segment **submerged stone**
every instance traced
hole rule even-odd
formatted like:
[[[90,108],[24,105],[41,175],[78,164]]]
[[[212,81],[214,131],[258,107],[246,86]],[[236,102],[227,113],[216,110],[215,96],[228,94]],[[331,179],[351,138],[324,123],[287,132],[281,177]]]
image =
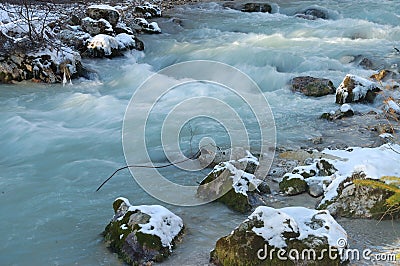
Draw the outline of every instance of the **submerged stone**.
[[[300,76],[302,77],[297,77],[293,78],[291,82],[292,90],[298,92],[300,92],[307,96],[319,97],[324,96],[330,94],[334,94],[336,89],[331,81],[327,79],[310,77],[311,76]]]

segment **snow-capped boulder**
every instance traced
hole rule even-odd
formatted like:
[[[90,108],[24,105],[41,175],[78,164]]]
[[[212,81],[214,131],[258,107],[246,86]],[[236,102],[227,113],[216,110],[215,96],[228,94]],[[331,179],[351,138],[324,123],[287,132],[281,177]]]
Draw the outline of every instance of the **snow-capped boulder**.
[[[322,119],[326,119],[330,121],[335,120],[341,119],[346,117],[350,117],[354,115],[354,111],[350,105],[348,104],[343,104],[338,110],[329,112],[330,113],[323,113],[320,118]]]
[[[89,17],[85,17],[87,18],[82,19],[81,26],[83,30],[93,36],[100,34],[107,34],[111,35],[114,31],[112,26],[107,20],[103,19],[96,20]]]
[[[113,57],[122,55],[123,52],[132,49],[143,50],[143,43],[134,36],[122,33],[114,37],[107,35],[101,34],[97,35],[87,41],[87,50],[85,55],[92,57]]]
[[[319,211],[301,207],[290,207],[279,209],[264,206],[260,206],[241,224],[227,236],[221,238],[217,241],[214,249],[210,255],[210,261],[216,265],[307,265],[311,264],[326,265],[340,265],[346,260],[340,257],[340,252],[347,248],[347,235],[345,231],[332,217],[328,211]],[[316,253],[302,258],[301,254],[306,254],[311,249]],[[327,254],[323,255],[330,248],[332,257]]]
[[[345,103],[358,102],[373,102],[375,98],[377,93],[381,91],[377,83],[371,81],[357,76],[348,74],[339,86],[336,91],[336,103],[341,104]]]
[[[332,83],[333,82],[328,79],[309,77],[311,76],[303,76],[299,77],[296,77],[291,80],[292,91],[300,92],[307,96],[311,96],[316,97],[324,96],[330,94],[334,94],[336,90]]]
[[[160,205],[150,205],[132,206],[126,198],[117,198],[113,204],[115,214],[103,233],[107,246],[129,265],[144,265],[150,262],[159,262],[163,260],[171,254],[172,250],[183,234],[184,225],[182,219]]]
[[[118,22],[120,16],[116,8],[112,7],[113,6],[106,5],[100,4],[102,5],[92,5],[87,8],[86,12],[87,16],[95,20],[105,19],[107,21],[113,26],[116,26]]]
[[[135,12],[143,14],[144,16],[148,18],[155,17],[160,17],[162,16],[162,12],[160,7],[156,5],[154,5],[148,2],[145,2],[144,4],[136,6],[135,8]],[[148,14],[150,15],[147,15]]]
[[[252,207],[251,200],[252,202],[256,190],[258,189],[258,186],[262,184],[262,188],[260,193],[269,193],[269,186],[261,180],[257,178],[252,174],[245,171],[246,167],[245,163],[239,160],[233,160],[221,163],[215,166],[214,168],[200,184],[197,191],[197,196],[202,199],[207,200],[217,200],[223,203],[232,209],[241,212],[248,212]]]
[[[133,22],[141,28],[141,31],[148,33],[157,34],[161,33],[161,30],[156,22],[151,22],[149,23],[146,19],[142,18],[136,18]]]

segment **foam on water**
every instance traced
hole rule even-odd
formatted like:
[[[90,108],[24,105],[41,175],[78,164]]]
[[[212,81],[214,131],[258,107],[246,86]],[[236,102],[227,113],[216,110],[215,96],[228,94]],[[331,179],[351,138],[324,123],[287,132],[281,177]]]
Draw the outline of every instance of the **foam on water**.
[[[368,77],[373,71],[363,69],[353,63],[343,62],[343,57],[361,55],[375,60],[384,67],[399,62],[399,56],[393,53],[393,46],[400,47],[400,3],[396,1],[281,1],[273,5],[274,14],[249,14],[223,8],[216,4],[203,4],[193,7],[178,7],[172,16],[182,20],[182,26],[172,23],[170,17],[158,20],[164,34],[141,36],[146,46],[145,53],[135,52],[124,58],[85,61],[89,66],[98,72],[100,79],[96,81],[74,81],[74,86],[22,84],[11,86],[2,84],[0,95],[0,122],[2,126],[0,133],[0,204],[3,217],[0,221],[0,260],[2,265],[41,265],[45,264],[66,265],[123,265],[120,261],[104,247],[100,234],[113,214],[111,204],[115,197],[125,196],[135,205],[160,203],[146,194],[132,179],[128,172],[120,172],[98,193],[93,192],[102,181],[125,161],[121,145],[121,131],[124,112],[132,94],[140,84],[158,70],[174,63],[196,59],[209,59],[231,64],[244,72],[257,82],[271,105],[276,120],[279,145],[299,145],[309,137],[319,136],[326,125],[315,120],[320,114],[337,108],[332,95],[317,100],[292,93],[287,86],[290,78],[301,75],[312,75],[331,79],[337,87],[347,73]],[[183,218],[187,228],[187,236],[165,265],[183,265],[193,258],[193,264],[207,264],[208,254],[217,238],[228,233],[246,217],[231,212],[218,203],[194,208],[167,207]],[[197,86],[183,92],[174,92],[164,97],[155,111],[154,123],[149,125],[151,130],[158,131],[157,125],[171,104],[186,96],[213,94]],[[393,233],[381,236],[380,231],[374,224],[357,221],[360,228],[365,226],[369,229],[361,235],[362,241],[368,239],[371,246],[394,245]],[[331,19],[311,21],[293,17],[296,12],[317,5],[326,9]],[[174,168],[166,168],[164,172],[178,183],[193,184],[208,173],[183,173]],[[206,121],[198,124],[194,137],[196,141],[217,131],[217,127]],[[149,142],[156,162],[165,162],[158,139]],[[188,148],[190,133],[182,130],[182,146]],[[343,221],[345,229],[355,230],[352,222]],[[386,230],[400,231],[399,224],[395,223],[394,227]],[[220,145],[224,147],[225,138],[220,136]],[[237,108],[243,115],[248,111]]]

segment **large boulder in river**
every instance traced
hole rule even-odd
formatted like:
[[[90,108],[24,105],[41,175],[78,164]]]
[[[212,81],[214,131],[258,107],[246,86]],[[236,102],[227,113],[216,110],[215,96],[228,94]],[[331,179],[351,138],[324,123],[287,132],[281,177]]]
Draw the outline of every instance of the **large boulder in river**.
[[[210,255],[210,261],[216,265],[230,266],[231,265],[281,265],[340,265],[345,261],[340,256],[340,252],[347,248],[347,235],[345,231],[332,217],[328,211],[319,211],[301,207],[290,207],[279,209],[264,206],[260,206],[242,223],[233,231],[228,235],[219,239]],[[331,255],[322,254],[328,250],[331,250]],[[312,249],[315,252],[308,252]]]
[[[381,91],[377,83],[371,81],[354,75],[348,74],[339,86],[336,91],[336,103],[341,104],[345,103],[358,102],[367,102],[372,103],[375,98],[377,93]]]
[[[293,78],[291,83],[292,89],[293,91],[300,92],[307,96],[312,96],[317,97],[324,96],[330,94],[334,94],[336,89],[335,88],[332,82],[328,79],[311,77],[312,76],[300,76],[302,77],[297,77]]]
[[[164,207],[157,205],[150,205],[132,206],[126,198],[117,198],[113,204],[115,214],[103,233],[107,246],[129,265],[148,265],[145,263],[159,262],[163,260],[171,254],[172,250],[183,234],[184,225],[182,219],[174,214]]]
[[[312,7],[314,8],[308,8],[302,11],[299,12],[294,16],[310,20],[323,19],[328,19],[329,17],[326,11],[321,9],[322,8],[316,8]]]
[[[110,23],[113,27],[117,25],[120,16],[118,12],[114,7],[107,5],[92,5],[87,8],[86,12],[87,16],[95,20],[97,20],[104,19]]]
[[[233,2],[227,2],[222,5],[225,7],[237,10],[244,12],[255,12],[270,13],[272,12],[272,8],[270,4],[266,3],[258,2],[256,2],[238,3],[231,1]]]

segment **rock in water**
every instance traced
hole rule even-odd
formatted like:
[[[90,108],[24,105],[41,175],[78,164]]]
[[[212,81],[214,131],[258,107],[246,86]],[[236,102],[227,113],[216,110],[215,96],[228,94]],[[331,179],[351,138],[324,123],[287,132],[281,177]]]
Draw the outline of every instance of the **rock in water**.
[[[253,175],[235,167],[232,161],[221,163],[215,167],[210,173],[200,184],[197,191],[197,196],[202,199],[207,200],[217,200],[223,203],[233,210],[244,213],[250,210],[252,206],[249,201],[248,194],[249,193],[257,188],[262,182],[262,180],[258,179]],[[267,190],[264,186],[263,190]]]
[[[336,91],[336,103],[341,104],[345,103],[358,102],[367,102],[372,103],[375,98],[377,93],[381,91],[380,87],[376,83],[360,77],[353,75],[348,74],[339,86]]]
[[[328,211],[319,211],[301,207],[291,207],[279,209],[264,206],[260,206],[242,223],[229,235],[221,238],[217,241],[214,249],[210,255],[210,261],[216,265],[294,265],[340,265],[345,261],[340,258],[339,251],[346,248],[347,236],[345,231],[332,217]],[[311,253],[309,258],[302,259],[301,254],[309,249],[313,249],[315,254]],[[289,254],[294,255],[294,262],[280,259],[279,256],[288,258]],[[320,256],[329,249],[329,247],[332,251],[332,257],[327,254]],[[317,260],[320,257],[323,259]]]
[[[249,2],[245,3],[238,3],[231,1],[230,1],[223,4],[224,7],[229,8],[236,10],[238,10],[244,12],[255,12],[270,13],[272,12],[272,8],[270,4],[266,3]]]
[[[266,3],[245,3],[242,8],[241,11],[244,12],[258,12],[267,13],[271,13],[272,9],[271,5],[270,5]]]
[[[119,14],[117,10],[113,7],[108,5],[92,5],[87,8],[86,12],[87,16],[95,20],[104,19],[110,23],[113,27],[117,25],[119,18]]]
[[[298,17],[310,20],[323,19],[328,19],[328,14],[324,11],[320,9],[314,8],[309,8],[305,10],[296,14],[295,16]]]
[[[103,233],[107,246],[129,265],[140,265],[153,262],[160,262],[170,255],[176,243],[182,235],[184,227],[182,219],[163,207],[158,205],[150,205],[132,206],[126,198],[117,198],[113,204],[115,214]]]
[[[216,166],[214,168],[201,183],[197,191],[197,196],[202,199],[209,201],[217,200],[223,203],[232,209],[243,213],[248,211],[255,206],[263,205],[262,194],[269,194],[271,191],[267,183],[260,179],[256,178],[255,174],[259,163],[258,159],[245,149],[239,148],[214,151],[203,151],[199,159],[203,166],[207,166],[211,164]],[[221,163],[215,165],[214,163],[219,161]]]
[[[326,119],[330,121],[335,120],[341,119],[346,117],[350,117],[354,115],[354,112],[352,108],[349,104],[343,104],[339,109],[335,111],[331,111],[330,113],[323,113],[320,118],[322,119]]]
[[[293,78],[291,83],[292,87],[292,90],[295,91],[300,92],[307,96],[312,96],[317,97],[324,96],[330,94],[334,94],[336,89],[333,85],[332,81],[328,79],[309,77],[311,76],[300,76],[302,77],[297,77]]]

